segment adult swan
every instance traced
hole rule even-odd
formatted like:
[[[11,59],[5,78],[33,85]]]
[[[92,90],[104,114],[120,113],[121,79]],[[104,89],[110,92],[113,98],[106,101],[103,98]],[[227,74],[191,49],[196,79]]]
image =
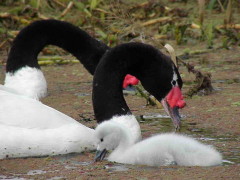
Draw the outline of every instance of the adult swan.
[[[180,117],[177,109],[184,107],[185,103],[181,94],[182,80],[178,71],[171,59],[152,46],[140,43],[125,43],[117,46],[106,52],[100,61],[94,75],[93,88],[93,103],[95,115],[99,124],[105,120],[116,121],[122,124],[127,128],[131,129],[133,143],[137,142],[141,137],[139,125],[135,118],[132,114],[124,99],[122,89],[122,83],[126,74],[131,74],[137,77],[141,82],[144,88],[158,100],[164,104],[167,110],[172,117],[174,125],[178,128],[180,125]],[[106,88],[110,86],[112,88]]]

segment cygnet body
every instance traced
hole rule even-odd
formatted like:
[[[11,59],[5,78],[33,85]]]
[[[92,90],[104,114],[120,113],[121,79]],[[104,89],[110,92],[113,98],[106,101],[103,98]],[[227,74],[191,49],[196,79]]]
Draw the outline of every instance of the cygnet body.
[[[170,133],[156,135],[152,137],[146,139],[138,143],[134,144],[130,144],[130,137],[128,129],[124,128],[122,125],[115,122],[104,122],[96,128],[96,135],[98,142],[98,151],[102,152],[104,150],[113,150],[113,152],[109,155],[108,160],[110,161],[128,164],[136,164],[152,166],[158,166],[176,164],[182,166],[212,166],[221,164],[222,160],[221,154],[212,147],[201,143],[190,137],[178,134]],[[96,159],[96,160],[103,159],[100,152],[98,153]]]

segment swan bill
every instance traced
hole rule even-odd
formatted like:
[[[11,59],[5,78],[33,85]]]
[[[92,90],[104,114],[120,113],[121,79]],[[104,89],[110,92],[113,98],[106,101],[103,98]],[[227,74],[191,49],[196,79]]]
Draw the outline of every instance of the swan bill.
[[[168,114],[172,120],[173,123],[175,128],[175,131],[179,131],[181,126],[181,117],[179,113],[179,107],[175,106],[172,108],[168,103],[166,98],[165,97],[162,101],[161,99],[161,104],[163,105],[164,109]]]
[[[108,152],[106,149],[102,149],[104,150],[100,150],[96,151],[96,156],[95,154],[94,162],[102,161],[105,157]]]

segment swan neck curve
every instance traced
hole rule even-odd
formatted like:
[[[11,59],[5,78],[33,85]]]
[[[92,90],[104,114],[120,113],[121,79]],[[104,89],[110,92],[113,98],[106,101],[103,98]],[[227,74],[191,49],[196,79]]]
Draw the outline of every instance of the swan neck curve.
[[[38,64],[37,57],[39,53],[45,46],[50,45],[55,45],[60,47],[74,55],[85,67],[92,75],[100,59],[105,52],[109,47],[103,43],[93,38],[84,31],[66,22],[55,20],[41,20],[33,23],[26,27],[22,30],[20,32],[14,40],[13,44],[8,57],[6,71],[13,73],[19,69],[26,66],[37,68],[41,69]]]
[[[96,118],[99,123],[105,120],[108,120],[117,115],[119,116],[124,115],[131,114],[130,110],[126,103],[123,96],[122,87],[123,80],[127,73],[137,77],[141,82],[145,89],[159,100],[165,97],[172,87],[171,82],[173,75],[173,71],[172,64],[171,60],[161,53],[161,52],[149,45],[144,44],[140,43],[127,43],[118,46],[106,52],[99,63],[94,76],[93,85],[93,105]]]

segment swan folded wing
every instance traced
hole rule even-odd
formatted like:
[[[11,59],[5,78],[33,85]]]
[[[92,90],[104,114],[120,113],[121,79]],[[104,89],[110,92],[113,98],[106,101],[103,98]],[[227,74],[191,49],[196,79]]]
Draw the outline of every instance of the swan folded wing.
[[[76,124],[77,122],[75,120],[68,116],[52,108],[47,106],[36,100],[22,96],[16,95],[15,94],[0,90],[0,122],[9,125],[18,127],[31,128],[47,129],[60,127],[66,124],[72,123]]]
[[[21,95],[19,92],[14,89],[6,87],[6,86],[0,84],[0,91],[1,93],[5,92],[12,93],[17,95]]]
[[[39,129],[35,128],[31,129],[19,127],[0,124],[0,159],[8,157],[20,157],[43,156],[65,154],[75,152],[81,152],[87,150],[91,150],[96,149],[94,130],[84,127],[73,124],[65,125],[61,127],[49,129]]]

